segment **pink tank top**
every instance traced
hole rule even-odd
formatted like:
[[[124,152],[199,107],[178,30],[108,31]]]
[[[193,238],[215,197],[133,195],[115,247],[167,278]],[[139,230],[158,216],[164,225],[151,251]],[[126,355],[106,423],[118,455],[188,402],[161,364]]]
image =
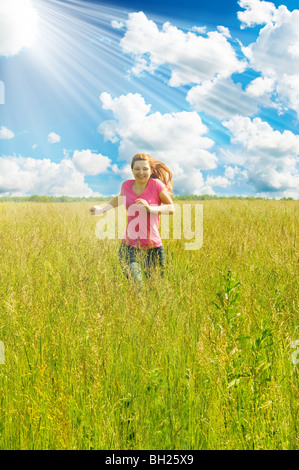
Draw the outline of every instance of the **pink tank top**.
[[[159,232],[159,228],[160,214],[148,213],[144,207],[137,206],[135,203],[136,199],[140,198],[146,200],[151,207],[153,205],[158,206],[162,204],[159,195],[166,186],[159,179],[150,178],[148,182],[147,186],[142,194],[136,195],[132,188],[135,181],[134,179],[128,180],[123,183],[121,187],[121,193],[125,198],[125,204],[127,212],[127,226],[125,235],[122,242],[140,248],[146,249],[158,247],[162,246],[162,241]]]

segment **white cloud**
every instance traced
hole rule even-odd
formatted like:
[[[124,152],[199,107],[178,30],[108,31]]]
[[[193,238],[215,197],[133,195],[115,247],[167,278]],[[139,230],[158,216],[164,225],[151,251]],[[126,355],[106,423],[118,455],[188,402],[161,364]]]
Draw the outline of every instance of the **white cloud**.
[[[299,74],[293,75],[283,74],[280,78],[277,83],[276,90],[281,99],[282,103],[288,108],[290,107],[296,111],[299,117]]]
[[[64,159],[59,163],[52,162],[48,159],[40,159],[26,158],[21,156],[17,157],[0,157],[0,194],[17,195],[35,194],[57,196],[66,195],[84,197],[99,195],[93,192],[84,181],[84,175],[75,168],[71,160]]]
[[[246,117],[236,116],[234,118],[222,124],[229,129],[232,134],[231,142],[236,145],[231,157],[226,153],[227,163],[236,163],[239,154],[243,156],[239,159],[239,164],[243,165],[247,171],[248,183],[254,186],[259,193],[273,193],[277,195],[283,196],[288,192],[299,195],[299,175],[296,165],[298,161],[299,149],[299,136],[287,130],[282,133],[278,131],[274,131],[270,125],[258,118],[252,120]]]
[[[299,42],[298,42],[295,44],[289,45],[288,48],[288,52],[292,58],[293,57],[295,59],[299,59]]]
[[[120,29],[124,27],[124,23],[116,20],[112,20],[111,23],[112,28],[116,29]]]
[[[254,80],[247,86],[246,93],[249,97],[253,97],[256,98],[266,96],[264,95],[269,94],[273,91],[274,87],[274,80],[271,78],[263,77],[259,77]]]
[[[131,73],[139,74],[143,71],[152,72],[162,65],[168,65],[171,70],[171,77],[168,84],[173,87],[193,83],[198,84],[207,80],[211,80],[216,76],[227,77],[236,72],[242,72],[246,66],[245,62],[239,60],[233,48],[227,40],[228,31],[225,27],[222,32],[216,31],[208,32],[207,37],[199,36],[192,32],[185,33],[168,22],[164,24],[161,31],[153,21],[148,19],[143,12],[130,14],[126,24],[127,30],[121,41],[121,45],[124,52],[135,56],[136,64]]]
[[[228,28],[223,26],[217,26],[218,31],[224,36],[228,38],[231,38],[231,36],[230,32]]]
[[[146,105],[143,97],[139,94],[134,94],[130,93],[126,95],[122,95],[118,98],[113,99],[109,93],[105,92],[100,95],[100,100],[101,100],[103,109],[112,111],[115,118],[118,119],[121,124],[127,123],[128,127],[131,125],[137,125],[150,111],[151,105]]]
[[[246,94],[240,83],[234,83],[231,78],[217,78],[213,81],[207,81],[199,85],[192,87],[189,91],[186,98],[194,109],[200,112],[204,112],[215,117],[220,120],[225,119],[237,114],[247,115],[251,115],[256,113],[261,102]]]
[[[132,179],[132,172],[130,164],[125,164],[123,167],[119,168],[118,167],[116,164],[113,164],[111,170],[116,174],[120,175],[123,180]]]
[[[200,34],[205,34],[207,30],[207,27],[205,26],[193,26],[191,30]]]
[[[232,180],[231,182],[228,178],[221,176],[207,176],[206,183],[207,185],[212,186],[220,187],[224,187],[224,188],[232,184]]]
[[[30,0],[1,0],[0,5],[0,56],[11,56],[17,54],[25,47],[31,46],[37,35],[37,28],[38,16]]]
[[[249,47],[250,50],[251,64],[255,69],[263,72],[265,76],[272,78],[278,78],[285,73],[292,74],[299,74],[299,62],[294,60],[294,52],[299,44],[299,10],[294,10],[292,13],[287,10],[278,10],[276,17],[277,22],[271,22],[261,29],[259,36],[256,42],[251,44]]]
[[[282,133],[278,131],[274,131],[268,123],[258,118],[251,119],[245,117],[237,116],[229,121],[223,123],[223,125],[229,129],[233,135],[232,143],[241,143],[245,149],[249,151],[270,152],[274,157],[276,153],[280,156],[286,154],[296,156],[299,152],[299,136],[287,130]]]
[[[205,182],[201,171],[197,169],[183,168],[177,165],[172,166],[173,174],[173,178],[175,185],[175,190],[177,194],[189,194],[200,195],[207,194],[214,195],[215,193],[212,187]]]
[[[208,151],[215,143],[210,139],[203,136],[207,131],[198,114],[194,112],[182,112],[167,114],[156,113],[150,114],[150,105],[146,105],[142,96],[138,94],[123,95],[118,98],[113,99],[105,92],[101,97],[104,109],[110,109],[118,121],[104,121],[98,128],[99,132],[103,134],[106,140],[114,142],[120,139],[119,155],[121,159],[130,162],[133,155],[141,150],[154,151],[158,158],[188,164],[201,169],[215,168],[216,156]]]
[[[48,139],[48,143],[55,144],[53,143],[57,143],[61,141],[61,137],[57,134],[53,132],[51,132],[50,134],[49,132]]]
[[[88,148],[87,150],[78,151],[78,150],[74,151],[72,159],[73,163],[77,170],[85,174],[90,175],[96,175],[105,172],[109,167],[112,161],[107,157],[100,154],[96,154],[91,152]]]
[[[247,180],[248,176],[246,170],[236,166],[234,167],[228,165],[225,169],[223,176],[219,175],[218,176],[208,175],[206,179],[206,185],[210,187],[216,187],[225,188],[232,185],[237,184],[239,185],[241,181]]]
[[[248,177],[247,172],[246,170],[242,170],[240,167],[234,166],[236,167],[228,166],[227,166],[224,174],[226,178],[232,182],[235,182]]]
[[[248,86],[247,91],[251,96],[257,96],[262,97],[263,93],[267,94],[272,93],[273,106],[278,108],[279,112],[288,109],[292,109],[299,115],[299,22],[299,10],[289,11],[282,4],[274,13],[271,21],[266,24],[260,31],[257,41],[242,49],[244,54],[248,57],[251,67],[255,70],[261,73],[261,77],[255,80]]]
[[[30,186],[31,177],[30,173],[25,171],[21,170],[18,164],[13,160],[8,158],[4,158],[0,157],[0,194],[5,193],[11,191],[18,192],[23,190],[25,192]]]
[[[239,4],[241,8],[245,9],[245,11],[239,12],[237,14],[238,18],[241,22],[241,29],[247,27],[251,27],[257,25],[261,25],[269,23],[273,17],[276,10],[276,8],[274,4],[270,2],[257,0],[239,0]]]
[[[202,173],[199,169],[190,167],[184,167],[174,162],[171,164],[171,169],[173,173],[173,177],[175,192],[178,194],[193,194],[197,195],[208,194],[214,195],[215,193],[211,186],[206,184],[203,177]]]
[[[0,129],[0,139],[10,139],[14,138],[15,134],[10,130],[4,126],[3,125]]]
[[[119,141],[119,159],[130,163],[133,155],[142,152],[151,154],[154,158],[164,161],[177,176],[176,180],[177,188],[181,180],[180,188],[185,191],[200,191],[203,184],[200,169],[212,169],[216,167],[217,159],[215,154],[210,151],[215,142],[205,136],[207,129],[196,112],[183,112],[163,114],[158,112],[150,114],[151,106],[146,104],[143,97],[139,94],[130,93],[114,99],[107,93],[103,93],[100,97],[104,109],[112,111],[115,119],[101,123],[98,128],[98,132],[102,134],[105,139],[115,143]]]

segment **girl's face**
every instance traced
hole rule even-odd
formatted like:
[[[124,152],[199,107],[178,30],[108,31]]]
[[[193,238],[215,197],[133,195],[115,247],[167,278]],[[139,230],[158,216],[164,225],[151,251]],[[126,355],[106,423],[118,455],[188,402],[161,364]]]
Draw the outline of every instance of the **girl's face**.
[[[137,183],[143,184],[147,183],[150,177],[151,173],[151,171],[149,163],[145,160],[136,160],[134,164],[132,171],[135,179]]]

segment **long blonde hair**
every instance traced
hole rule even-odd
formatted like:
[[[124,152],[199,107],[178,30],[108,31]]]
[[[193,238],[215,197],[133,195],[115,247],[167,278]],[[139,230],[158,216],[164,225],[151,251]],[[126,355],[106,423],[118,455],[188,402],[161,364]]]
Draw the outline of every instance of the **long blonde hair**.
[[[168,167],[162,162],[154,158],[148,154],[141,153],[139,154],[135,154],[132,159],[131,164],[131,169],[133,169],[135,162],[139,160],[144,160],[148,162],[151,170],[151,174],[150,178],[158,179],[165,184],[170,196],[173,196],[173,188],[172,173]]]

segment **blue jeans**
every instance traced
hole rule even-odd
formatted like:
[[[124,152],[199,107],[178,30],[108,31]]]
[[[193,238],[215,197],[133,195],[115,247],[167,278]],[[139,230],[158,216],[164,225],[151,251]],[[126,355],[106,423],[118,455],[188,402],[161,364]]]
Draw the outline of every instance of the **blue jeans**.
[[[142,267],[144,267],[144,274],[148,279],[151,275],[151,270],[157,266],[160,266],[161,272],[162,277],[163,275],[163,270],[165,263],[165,254],[163,246],[155,248],[145,249],[139,249],[125,243],[121,243],[119,250],[119,259],[124,271],[128,279],[130,274],[136,281],[142,282]]]

